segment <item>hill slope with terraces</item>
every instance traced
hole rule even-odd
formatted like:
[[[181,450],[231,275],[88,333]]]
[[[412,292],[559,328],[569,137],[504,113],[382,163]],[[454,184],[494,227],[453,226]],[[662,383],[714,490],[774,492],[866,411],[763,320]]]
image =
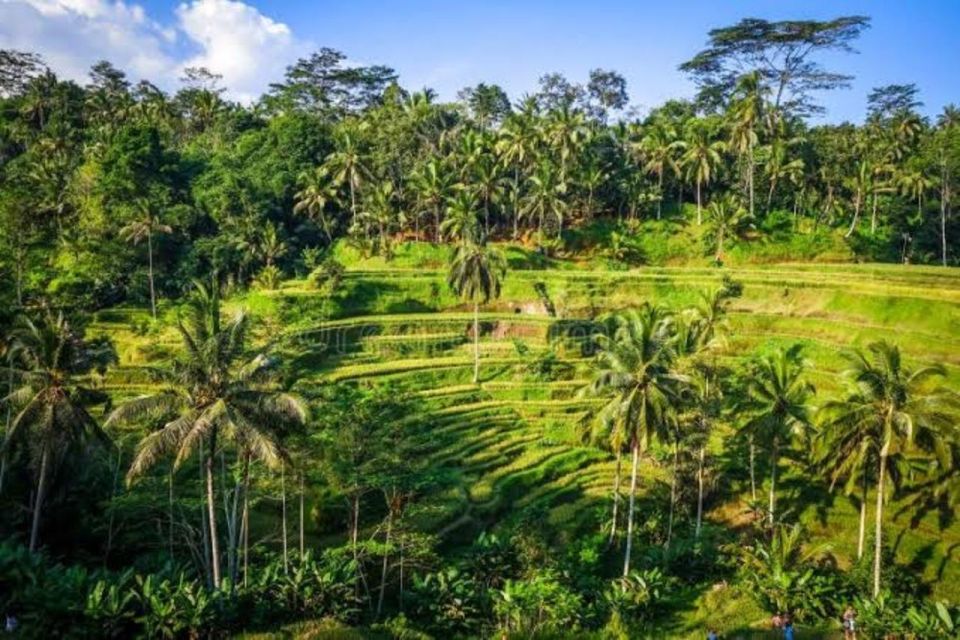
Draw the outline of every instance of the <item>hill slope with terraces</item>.
[[[257,317],[259,338],[277,342],[302,393],[331,384],[388,384],[419,399],[430,433],[424,456],[455,479],[447,490],[426,497],[412,515],[420,526],[439,534],[444,543],[456,546],[521,514],[535,513],[557,544],[589,532],[590,517],[608,506],[614,466],[611,454],[583,443],[582,429],[601,402],[581,393],[590,376],[590,322],[605,313],[647,302],[678,309],[695,302],[700,292],[732,281],[742,285],[742,295],[732,302],[718,359],[733,365],[755,354],[782,344],[803,343],[818,403],[843,392],[844,351],[882,338],[898,343],[912,365],[939,362],[947,368],[949,386],[960,388],[960,273],[954,269],[892,265],[788,264],[733,267],[643,267],[614,272],[571,261],[551,261],[535,269],[518,249],[507,250],[512,262],[501,297],[481,310],[481,380],[473,385],[472,312],[449,291],[445,281],[445,249],[407,245],[394,262],[361,258],[341,247],[338,256],[348,267],[335,294],[327,297],[305,281],[286,282],[279,290],[252,292],[230,300],[229,306],[247,306]],[[960,526],[930,513],[899,512],[895,501],[888,534],[900,562],[919,567],[936,596],[957,598],[960,593]],[[841,563],[851,563],[856,549],[857,511],[850,500],[828,492],[824,479],[812,476],[798,463],[791,463],[781,499],[819,539],[829,540]],[[137,394],[151,386],[143,365],[177,347],[169,310],[164,330],[138,328],[143,311],[116,309],[101,312],[91,330],[111,335],[118,345],[122,365],[103,382],[116,398]],[[744,489],[747,470],[728,423],[717,431],[711,444],[717,480]],[[649,498],[668,495],[666,452],[655,450],[641,466],[641,493]],[[711,499],[708,516],[717,526],[738,527],[747,516],[747,494],[735,493],[735,499]]]

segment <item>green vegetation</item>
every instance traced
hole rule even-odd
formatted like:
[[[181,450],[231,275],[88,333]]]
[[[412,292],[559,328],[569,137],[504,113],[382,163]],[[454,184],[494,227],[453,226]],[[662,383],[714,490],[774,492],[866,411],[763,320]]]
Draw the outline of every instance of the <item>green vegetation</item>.
[[[550,73],[535,94],[514,106],[498,86],[480,83],[449,105],[403,90],[386,66],[344,68],[344,55],[326,49],[300,61],[253,107],[230,104],[210,73],[194,68],[173,97],[99,62],[86,88],[58,78],[30,53],[0,51],[0,342],[4,363],[0,468],[0,609],[16,618],[25,637],[704,637],[710,626],[728,637],[762,637],[773,613],[789,613],[804,631],[829,637],[852,604],[865,637],[948,638],[960,627],[960,464],[960,274],[951,199],[960,175],[960,126],[952,106],[934,124],[921,118],[913,85],[875,89],[864,125],[810,125],[811,83],[844,84],[816,62],[822,50],[847,48],[869,21],[855,15],[826,22],[744,22],[711,32],[710,46],[682,66],[702,88],[696,102],[671,101],[634,121],[614,118],[626,104],[625,82],[614,72],[594,69],[585,88]]]

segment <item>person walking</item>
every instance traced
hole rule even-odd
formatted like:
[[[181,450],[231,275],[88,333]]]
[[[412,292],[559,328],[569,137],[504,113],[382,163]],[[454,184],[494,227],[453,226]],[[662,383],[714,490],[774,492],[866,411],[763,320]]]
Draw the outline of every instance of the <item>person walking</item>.
[[[795,640],[795,633],[792,618],[788,613],[783,620],[783,636],[784,640]]]
[[[707,640],[719,640],[719,636],[714,628],[710,628],[708,632]]]
[[[848,605],[842,616],[844,635],[845,640],[856,640],[856,611],[852,606]]]

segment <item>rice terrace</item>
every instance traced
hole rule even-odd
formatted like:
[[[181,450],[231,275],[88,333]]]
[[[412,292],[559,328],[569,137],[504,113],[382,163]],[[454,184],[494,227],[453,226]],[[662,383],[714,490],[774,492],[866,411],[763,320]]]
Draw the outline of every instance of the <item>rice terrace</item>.
[[[435,6],[425,2],[294,3],[13,0],[0,3],[0,617],[9,638],[428,638],[931,639],[960,636],[960,113],[956,105],[959,8],[935,1],[859,15],[852,1],[788,12],[780,3],[752,2],[749,17],[697,0],[656,8],[620,2]]]

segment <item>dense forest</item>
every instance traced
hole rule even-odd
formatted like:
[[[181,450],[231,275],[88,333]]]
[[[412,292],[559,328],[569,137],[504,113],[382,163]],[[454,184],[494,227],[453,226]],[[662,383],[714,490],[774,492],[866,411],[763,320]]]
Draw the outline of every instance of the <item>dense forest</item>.
[[[734,638],[777,612],[826,635],[853,605],[865,637],[954,637],[960,625],[955,516],[960,494],[960,453],[958,220],[951,207],[960,179],[960,109],[947,105],[934,120],[923,116],[917,86],[893,83],[870,91],[862,123],[816,124],[822,92],[847,88],[851,78],[819,63],[825,52],[850,52],[870,19],[853,15],[823,22],[747,20],[709,32],[707,47],[679,67],[696,81],[698,95],[635,113],[620,73],[595,68],[582,83],[548,72],[531,94],[510,97],[495,83],[466,87],[454,103],[402,87],[389,66],[351,66],[342,52],[325,48],[298,61],[251,105],[231,102],[217,74],[189,67],[172,95],[102,60],[84,85],[59,78],[36,53],[0,49],[0,348],[3,370],[0,500],[0,606],[23,637],[217,637],[281,630],[307,637],[704,637],[711,626]],[[848,301],[877,294],[877,305],[833,339],[845,350],[783,339],[746,350],[737,341],[772,329],[773,304],[790,304],[791,317],[828,320],[842,312],[814,299],[834,291]],[[924,533],[931,546],[907,562],[894,520]],[[575,498],[550,484],[595,476],[598,489]],[[840,525],[825,514],[839,501],[851,512]],[[940,536],[955,543],[934,562],[932,545]]]

